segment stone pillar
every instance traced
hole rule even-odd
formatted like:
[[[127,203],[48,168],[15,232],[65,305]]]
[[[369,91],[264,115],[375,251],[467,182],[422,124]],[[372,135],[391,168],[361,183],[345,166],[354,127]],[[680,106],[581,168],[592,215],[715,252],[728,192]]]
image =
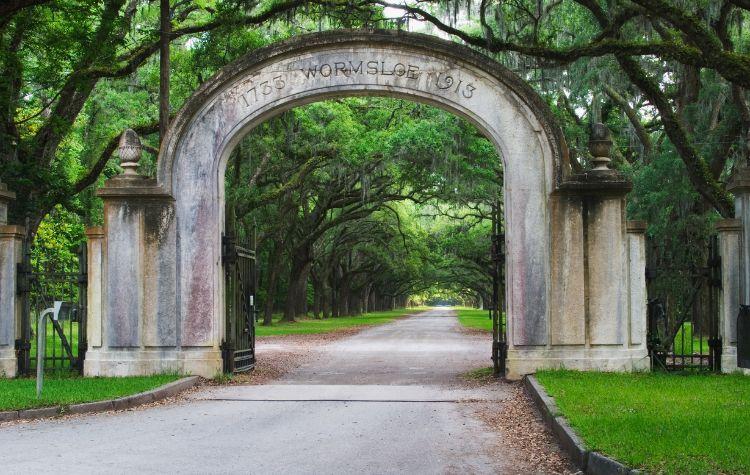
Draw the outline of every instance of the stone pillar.
[[[750,305],[750,166],[741,166],[735,172],[729,181],[727,189],[735,196],[735,226],[739,226],[738,235],[730,221],[725,220],[717,225],[720,242],[720,252],[722,256],[722,279],[727,278],[734,285],[738,285],[738,302],[732,302],[730,296],[726,295],[726,291],[722,292],[722,305],[726,305],[727,309],[722,309],[720,315],[722,319],[720,333],[723,339],[722,371],[728,372],[737,367],[736,350],[736,319],[739,312],[739,304]],[[737,243],[736,262],[730,262],[724,257],[725,247],[727,253],[731,252],[731,243],[736,239]],[[734,270],[738,275],[737,282],[731,275]],[[728,305],[736,305],[732,315],[732,309]]]
[[[17,292],[17,264],[21,262],[23,250],[22,244],[26,229],[20,226],[8,225],[7,220],[9,203],[15,199],[15,194],[7,190],[7,186],[0,182],[0,377],[15,377],[17,369],[17,360],[15,352],[15,343],[18,333],[21,307]]]
[[[175,371],[211,377],[222,369],[219,335],[214,335],[207,345],[197,346],[188,341],[184,331],[180,332],[182,322],[177,309],[180,297],[176,293],[178,277],[176,223],[173,198],[153,180],[139,176],[136,172],[140,144],[135,133],[126,131],[120,145],[120,155],[125,173],[109,180],[97,193],[104,199],[104,225],[102,229],[92,228],[87,234],[89,238],[89,347],[84,365],[84,374],[92,376],[112,376],[139,375]],[[189,276],[191,268],[184,271]]]
[[[735,218],[739,220],[741,224],[740,247],[740,269],[741,275],[740,286],[740,303],[746,305],[750,304],[750,168],[744,167],[738,169],[736,173],[732,176],[727,187],[730,192],[734,194],[735,200]]]
[[[92,227],[86,229],[87,245],[87,273],[88,277],[87,298],[87,333],[88,349],[99,348],[102,346],[103,294],[102,282],[103,276],[103,254],[104,232],[102,227]]]
[[[594,169],[568,177],[551,197],[551,230],[552,236],[551,301],[555,303],[550,310],[547,344],[521,346],[512,338],[509,345],[506,377],[515,379],[541,368],[560,368],[606,371],[633,371],[648,370],[650,366],[646,344],[645,222],[625,222],[625,197],[633,186],[623,175],[607,167],[611,142],[607,128],[599,123],[593,130],[590,150],[593,156]]]
[[[628,280],[629,308],[630,312],[629,319],[629,345],[633,348],[646,345],[647,327],[647,293],[645,273],[646,265],[646,243],[645,234],[647,227],[646,221],[627,221],[628,243]]]
[[[737,370],[737,318],[739,310],[741,294],[740,247],[742,237],[743,221],[736,219],[724,219],[715,223],[719,241],[719,255],[721,259],[721,289],[719,299],[719,335],[722,339],[721,372],[733,372]]]

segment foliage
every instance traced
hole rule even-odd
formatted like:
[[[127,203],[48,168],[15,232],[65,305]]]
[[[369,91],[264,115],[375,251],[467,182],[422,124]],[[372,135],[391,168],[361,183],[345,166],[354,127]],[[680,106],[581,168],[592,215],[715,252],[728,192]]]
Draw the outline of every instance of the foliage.
[[[493,323],[488,310],[458,307],[454,309],[458,315],[458,320],[464,327],[491,332]]]
[[[406,305],[408,298],[435,288],[487,298],[489,282],[488,254],[490,209],[500,191],[501,175],[500,160],[489,141],[467,122],[432,107],[399,100],[372,98],[354,98],[316,103],[290,111],[261,125],[243,140],[231,158],[227,171],[227,196],[231,219],[242,235],[256,233],[261,265],[268,270],[261,280],[267,325],[275,308],[283,307],[285,321],[305,314],[310,303],[313,315],[348,315]]]
[[[700,265],[715,218],[734,212],[725,184],[734,166],[746,162],[750,111],[747,104],[750,5],[741,0],[719,2],[535,0],[469,2],[454,0],[391,3],[386,0],[342,2],[306,1],[191,0],[171,3],[170,108],[175,112],[200,85],[225,64],[257,48],[302,33],[334,28],[385,27],[440,32],[491,56],[527,81],[549,104],[570,145],[573,173],[589,168],[587,145],[590,124],[603,121],[614,132],[614,165],[634,179],[628,216],[649,221],[648,264],[684,269]],[[401,101],[357,98],[315,104],[289,112],[258,127],[238,149],[228,167],[227,196],[242,234],[249,235],[257,222],[259,255],[265,269],[258,294],[267,318],[282,306],[287,320],[303,314],[309,304],[317,314],[345,314],[385,307],[442,295],[472,303],[488,300],[491,279],[487,249],[491,227],[488,217],[500,194],[502,174],[494,147],[469,123],[433,108]],[[157,148],[159,13],[155,2],[112,0],[99,2],[22,0],[0,5],[0,175],[19,196],[11,210],[11,222],[26,224],[29,237],[37,235],[34,262],[73,270],[75,248],[83,239],[82,226],[102,224],[102,206],[94,191],[120,168],[112,158],[121,130],[135,127],[149,147],[140,172],[153,175]],[[652,294],[669,296],[677,313],[691,279],[688,273],[676,272],[650,285]]]
[[[741,375],[706,375],[676,376],[657,373],[627,374],[563,371],[544,371],[537,373],[537,378],[556,402],[560,410],[584,441],[587,447],[613,457],[624,464],[654,473],[696,474],[713,473],[747,473],[750,469],[750,431],[750,379]]]

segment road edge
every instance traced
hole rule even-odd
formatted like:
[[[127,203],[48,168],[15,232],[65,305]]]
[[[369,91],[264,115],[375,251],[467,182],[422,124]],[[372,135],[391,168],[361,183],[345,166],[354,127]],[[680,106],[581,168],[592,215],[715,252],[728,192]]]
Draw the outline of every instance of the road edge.
[[[119,398],[68,405],[64,405],[0,412],[0,422],[7,422],[23,420],[32,420],[55,417],[72,414],[83,414],[104,412],[114,410],[123,410],[158,401],[175,396],[188,389],[195,387],[201,382],[201,378],[197,376],[189,376],[166,384],[151,390]]]
[[[583,472],[588,475],[639,475],[645,473],[640,470],[632,469],[617,461],[598,452],[588,450],[582,440],[561,414],[554,400],[538,381],[534,375],[526,375],[523,380],[524,387],[534,402],[548,428],[554,433],[563,449],[570,457],[573,463]]]

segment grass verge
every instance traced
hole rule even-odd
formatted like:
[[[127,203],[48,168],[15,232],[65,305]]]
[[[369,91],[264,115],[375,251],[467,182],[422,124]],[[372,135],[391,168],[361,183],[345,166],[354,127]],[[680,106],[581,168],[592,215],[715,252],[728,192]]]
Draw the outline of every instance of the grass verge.
[[[561,411],[589,448],[612,457],[629,466],[657,473],[693,474],[716,473],[750,473],[750,378],[739,375],[695,375],[683,376],[654,373],[623,374],[567,371],[545,371],[537,373],[538,380],[555,399]]]
[[[135,394],[153,389],[181,378],[179,374],[164,374],[144,377],[114,377],[110,378],[54,377],[45,378],[42,398],[36,400],[36,380],[32,378],[14,379],[0,379],[0,411],[16,410],[59,405],[69,405],[117,398]]]
[[[489,317],[489,311],[465,307],[454,307],[453,310],[457,312],[459,322],[465,327],[490,332],[492,331],[492,321]]]
[[[359,327],[383,324],[388,323],[400,317],[425,310],[421,308],[407,308],[388,311],[367,313],[359,316],[318,319],[310,318],[298,320],[294,322],[280,322],[280,316],[274,317],[274,323],[268,327],[259,323],[256,327],[256,336],[268,336],[298,334],[314,334],[327,333]]]

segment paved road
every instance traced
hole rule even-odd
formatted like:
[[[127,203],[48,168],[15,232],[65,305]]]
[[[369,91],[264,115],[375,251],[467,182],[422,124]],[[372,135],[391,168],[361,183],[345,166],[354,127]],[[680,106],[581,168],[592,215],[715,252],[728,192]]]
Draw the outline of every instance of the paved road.
[[[495,401],[508,397],[507,385],[470,389],[460,385],[457,375],[469,369],[488,365],[490,338],[460,333],[457,320],[449,310],[439,309],[374,328],[324,346],[317,357],[270,385],[208,388],[195,394],[190,400],[176,405],[11,426],[0,429],[0,472],[5,473],[323,473],[486,473],[515,472],[517,465],[503,453],[498,434],[490,432],[475,415],[476,401]]]

